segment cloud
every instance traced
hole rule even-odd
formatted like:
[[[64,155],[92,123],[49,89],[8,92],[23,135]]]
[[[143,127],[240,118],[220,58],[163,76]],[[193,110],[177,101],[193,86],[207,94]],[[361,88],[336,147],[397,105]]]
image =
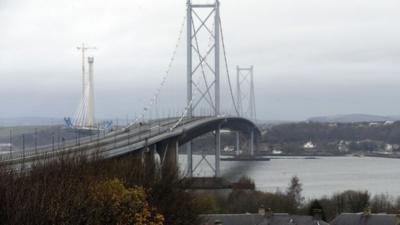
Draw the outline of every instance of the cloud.
[[[400,60],[400,31],[396,28],[400,17],[398,13],[400,2],[396,0],[375,1],[371,0],[307,0],[303,1],[289,0],[251,0],[242,2],[221,0],[221,14],[231,73],[235,74],[235,65],[255,65],[258,116],[263,119],[302,119],[314,115],[358,112],[380,114],[398,114],[400,106],[396,106],[396,83],[400,82],[400,68],[397,64]],[[104,0],[61,0],[57,1],[43,0],[0,0],[0,76],[0,105],[8,105],[0,110],[0,117],[15,116],[45,116],[72,115],[79,100],[80,88],[80,56],[75,47],[83,41],[99,49],[88,54],[95,56],[96,111],[100,117],[123,117],[137,113],[152,96],[160,83],[175,45],[185,12],[185,2],[176,0],[163,1],[127,0],[108,1]],[[185,95],[185,35],[184,33],[172,71],[159,103],[166,111],[184,106]],[[229,97],[226,81],[223,85],[224,108],[229,108]]]

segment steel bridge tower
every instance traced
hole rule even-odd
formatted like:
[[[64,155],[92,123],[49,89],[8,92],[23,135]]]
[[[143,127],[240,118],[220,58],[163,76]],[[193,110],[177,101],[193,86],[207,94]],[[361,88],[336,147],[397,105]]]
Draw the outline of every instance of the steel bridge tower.
[[[237,88],[236,86],[237,92],[237,103],[239,115],[240,116],[248,118],[253,121],[257,120],[256,119],[256,108],[255,104],[254,83],[254,67],[252,66],[245,68],[237,66]]]
[[[188,118],[193,118],[199,105],[205,104],[207,108],[211,108],[213,116],[220,116],[220,31],[219,0],[215,0],[214,4],[193,4],[191,0],[187,0],[187,108],[187,114]],[[215,168],[213,168],[216,177],[220,177],[220,127],[215,132],[216,143],[215,156]],[[197,166],[193,168],[192,145],[189,141],[187,145],[188,167],[187,176],[192,177],[193,173]],[[208,41],[208,46],[203,45]],[[207,160],[204,155],[202,159]],[[198,96],[194,96],[196,91]],[[202,80],[202,82],[196,82]]]
[[[248,118],[254,122],[256,121],[256,108],[255,104],[254,83],[254,66],[246,67],[247,68],[236,66],[237,73],[236,86],[236,97],[238,112],[239,116]],[[250,144],[250,155],[254,155],[254,131],[251,131]],[[236,132],[236,155],[240,155],[240,137],[239,132]]]

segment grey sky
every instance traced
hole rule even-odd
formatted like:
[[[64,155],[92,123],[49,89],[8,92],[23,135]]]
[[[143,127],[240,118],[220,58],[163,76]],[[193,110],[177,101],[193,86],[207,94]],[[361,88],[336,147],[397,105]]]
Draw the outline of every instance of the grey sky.
[[[400,30],[398,26],[400,19],[400,0],[388,0],[221,0],[221,13],[231,72],[237,64],[255,66],[257,114],[260,119],[304,119],[311,116],[319,115],[353,113],[365,113],[389,115],[399,115],[400,77]],[[185,0],[112,0],[0,0],[0,117],[39,116],[72,116],[78,105],[80,93],[80,56],[75,47],[82,42],[97,46],[99,50],[89,53],[95,57],[95,75],[96,111],[97,117],[133,117],[150,99],[160,83],[176,41],[185,12]],[[173,69],[160,100],[160,110],[174,110],[183,107],[185,96],[185,50],[183,37]]]

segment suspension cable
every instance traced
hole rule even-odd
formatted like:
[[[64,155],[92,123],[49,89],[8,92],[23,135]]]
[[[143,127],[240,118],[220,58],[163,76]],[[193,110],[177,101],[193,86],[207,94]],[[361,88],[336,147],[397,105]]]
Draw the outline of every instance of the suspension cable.
[[[170,131],[174,130],[175,128],[179,126],[179,125],[187,115],[189,109],[197,99],[197,94],[202,93],[198,92],[195,92],[193,95],[191,100],[184,109],[181,115],[175,124],[174,124],[170,127]],[[199,75],[198,81],[195,83],[199,84],[201,82],[201,78]]]
[[[218,19],[220,24],[220,28],[221,38],[223,49],[224,59],[225,65],[228,81],[229,86],[230,94],[234,108],[235,111],[238,116],[240,115],[237,107],[236,104],[235,100],[231,83],[230,75],[229,70],[228,62],[227,57],[225,44],[222,27],[221,22],[221,18],[219,17]],[[185,108],[180,117],[177,121],[170,129],[170,131],[174,130],[183,120],[186,116],[188,112],[189,107],[193,104],[193,101],[195,98],[193,95],[192,99]]]
[[[203,59],[201,58],[204,57],[200,55],[200,50],[198,42],[197,36],[195,36],[195,40],[199,58],[201,69],[207,92],[211,101],[211,103],[209,102],[210,106],[214,108],[215,108],[210,94],[209,89],[213,84],[209,86],[206,78],[202,60],[206,60],[207,56],[208,58],[208,54],[207,52]],[[192,97],[191,101],[187,104],[182,112],[180,117],[178,118],[177,122],[170,127],[170,131],[174,130],[183,120],[187,115],[189,108],[192,107],[197,97],[197,94],[202,94],[200,89],[198,88],[197,88],[199,93],[195,92],[192,96]],[[208,44],[207,48],[210,50],[212,43],[212,34],[211,32],[208,40]],[[201,77],[199,75],[199,79],[196,83],[192,83],[194,84],[194,86],[198,87],[201,81]],[[199,101],[201,101],[201,98],[205,98],[207,101],[207,99],[204,94],[207,94],[205,93],[201,96]],[[213,21],[212,27],[214,27],[214,23]],[[193,28],[195,28],[193,23]],[[216,46],[212,47],[215,48],[215,47]]]
[[[222,26],[221,19],[219,15],[218,19],[220,24],[221,42],[222,40],[223,51],[225,64],[227,76],[230,92],[231,97],[234,108],[234,109],[236,112],[237,116],[240,116],[237,106],[235,102],[235,100],[231,83],[230,75],[229,70],[228,64],[226,51],[224,38]]]
[[[146,107],[144,107],[141,113],[135,119],[133,123],[129,124],[129,126],[134,124],[138,122],[143,119],[146,113],[150,108],[154,106],[158,99],[162,88],[163,88],[165,84],[169,74],[172,68],[173,63],[175,60],[177,53],[177,51],[181,41],[184,28],[184,27],[186,23],[186,15],[185,15],[182,22],[178,36],[178,38],[174,49],[168,65],[161,82],[159,86],[156,91],[156,92],[150,100]]]

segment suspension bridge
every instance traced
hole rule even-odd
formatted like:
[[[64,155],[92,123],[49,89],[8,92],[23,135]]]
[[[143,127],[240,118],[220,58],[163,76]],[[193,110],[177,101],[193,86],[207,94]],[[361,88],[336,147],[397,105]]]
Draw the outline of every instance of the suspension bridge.
[[[134,154],[140,154],[145,161],[154,161],[155,154],[158,154],[162,167],[170,165],[177,165],[179,148],[187,153],[187,166],[186,173],[187,177],[193,177],[199,164],[204,160],[214,173],[215,178],[221,176],[220,162],[221,158],[221,130],[236,132],[236,155],[240,154],[240,144],[239,139],[240,133],[249,140],[249,155],[255,155],[255,142],[260,133],[255,123],[256,117],[256,109],[254,87],[253,66],[247,68],[237,67],[236,93],[232,85],[220,15],[220,4],[218,0],[211,4],[198,4],[188,0],[186,17],[180,31],[178,42],[173,53],[166,72],[162,79],[159,87],[154,95],[138,117],[131,123],[124,127],[105,133],[100,132],[100,126],[95,124],[94,112],[93,69],[94,57],[88,57],[89,69],[89,77],[85,72],[85,50],[94,49],[83,45],[77,49],[82,50],[82,98],[77,112],[72,120],[67,120],[71,128],[78,129],[86,129],[96,131],[87,136],[75,141],[64,141],[55,145],[54,142],[50,145],[35,147],[35,151],[24,148],[18,151],[12,151],[8,154],[0,155],[1,163],[17,170],[29,169],[36,163],[42,163],[66,155],[78,154],[93,159],[99,158],[104,159],[114,158]],[[186,105],[179,117],[169,118],[160,118],[149,120],[144,120],[146,113],[157,103],[162,88],[166,82],[176,55],[177,47],[183,35],[186,25]],[[192,140],[207,133],[213,133],[215,140],[214,159],[213,163],[206,159],[207,155],[202,155],[202,160],[195,165],[193,161],[193,151]],[[232,113],[221,113],[221,93],[228,93],[231,103]],[[221,78],[226,74],[228,90],[221,90]],[[209,114],[201,113],[200,106],[207,106]],[[221,72],[221,64],[225,66],[225,71]]]

